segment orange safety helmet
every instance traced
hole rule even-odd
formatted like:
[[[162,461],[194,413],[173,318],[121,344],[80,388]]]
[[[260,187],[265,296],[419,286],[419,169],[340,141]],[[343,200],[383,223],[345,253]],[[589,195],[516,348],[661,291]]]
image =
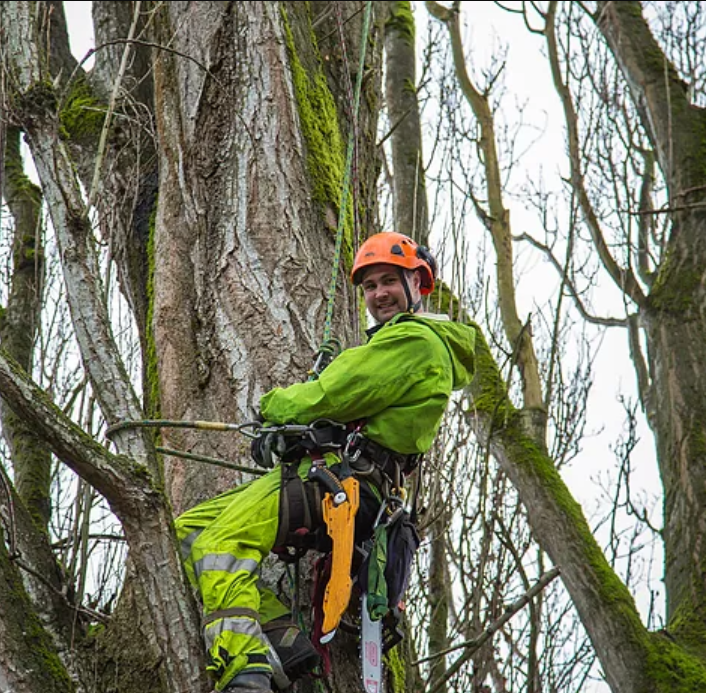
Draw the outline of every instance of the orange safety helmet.
[[[351,279],[354,285],[362,284],[364,269],[374,264],[389,264],[410,270],[419,270],[421,276],[420,293],[424,296],[433,292],[436,272],[436,262],[428,249],[418,244],[406,235],[395,232],[381,232],[370,237],[362,244],[356,255],[351,275]]]

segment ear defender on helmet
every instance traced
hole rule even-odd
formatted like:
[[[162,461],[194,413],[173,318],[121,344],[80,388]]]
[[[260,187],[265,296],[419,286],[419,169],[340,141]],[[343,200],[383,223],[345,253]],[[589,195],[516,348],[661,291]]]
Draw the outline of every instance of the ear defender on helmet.
[[[437,277],[438,269],[436,261],[429,249],[424,246],[418,245],[416,251],[418,259],[419,258],[428,265],[431,276],[431,286],[429,290],[421,293],[429,293],[433,290],[435,281]]]
[[[418,270],[421,277],[420,293],[425,296],[433,291],[437,268],[436,263],[430,251],[425,247],[419,245],[406,235],[395,232],[382,232],[372,236],[363,243],[357,253],[351,275],[351,279],[354,285],[361,284],[365,268],[378,264],[388,264],[410,270]]]

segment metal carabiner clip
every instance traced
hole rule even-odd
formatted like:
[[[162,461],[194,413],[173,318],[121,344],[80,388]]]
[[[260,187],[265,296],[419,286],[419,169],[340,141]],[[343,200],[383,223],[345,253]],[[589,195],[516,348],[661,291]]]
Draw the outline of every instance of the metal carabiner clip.
[[[358,429],[356,428],[347,437],[345,446],[342,452],[342,456],[349,464],[357,461],[361,455],[362,449],[359,445],[351,455],[350,449],[353,444],[358,442],[362,437]]]

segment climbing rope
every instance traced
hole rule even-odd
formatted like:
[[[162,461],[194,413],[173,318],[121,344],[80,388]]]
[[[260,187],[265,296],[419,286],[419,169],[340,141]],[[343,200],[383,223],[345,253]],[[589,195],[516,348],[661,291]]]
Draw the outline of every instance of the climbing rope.
[[[343,237],[353,165],[353,156],[356,149],[358,117],[366,50],[373,4],[370,0],[366,5],[361,36],[360,59],[356,82],[355,93],[352,97],[352,111],[351,116],[352,124],[349,137],[340,206],[332,269],[332,274],[329,287],[327,307],[322,342],[322,347],[326,347],[331,342],[331,328]],[[341,43],[343,51],[345,73],[349,74],[347,66],[347,56],[341,30]],[[342,25],[342,21],[339,16],[339,29]]]
[[[196,420],[192,421],[188,420],[146,419],[144,420],[128,420],[120,422],[108,427],[105,432],[106,437],[111,438],[113,434],[121,430],[136,428],[190,428],[202,430],[221,431],[237,431],[242,432],[251,437],[255,435],[249,433],[244,429],[251,428],[262,428],[262,423],[252,421],[239,424],[212,421]]]
[[[266,474],[267,470],[254,468],[249,466],[236,464],[217,458],[164,447],[156,447],[155,451],[161,454],[191,460],[235,470],[260,476]]]
[[[231,431],[238,432],[250,438],[254,438],[263,431],[276,432],[283,430],[305,432],[310,427],[302,426],[279,426],[264,428],[262,423],[258,421],[250,421],[239,424],[215,421],[193,420],[146,419],[144,420],[126,420],[108,427],[105,432],[105,436],[110,440],[114,434],[122,430],[141,428],[183,428],[212,431]],[[268,471],[244,465],[235,464],[221,459],[166,447],[156,447],[155,451],[161,454],[192,460],[256,475],[264,475]]]

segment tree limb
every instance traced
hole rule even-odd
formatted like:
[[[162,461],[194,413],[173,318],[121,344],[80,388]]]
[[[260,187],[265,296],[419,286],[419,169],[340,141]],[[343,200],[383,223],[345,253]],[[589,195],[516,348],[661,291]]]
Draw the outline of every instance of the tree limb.
[[[493,455],[514,485],[527,512],[533,535],[555,565],[561,566],[562,580],[592,641],[612,689],[630,691],[642,690],[646,675],[644,665],[650,654],[649,639],[631,594],[612,569],[595,539],[578,504],[574,500],[551,459],[524,433],[520,414],[511,403],[501,374],[482,336],[478,331],[476,347],[477,375],[468,392],[472,405],[468,413],[469,421],[482,443],[489,446]],[[622,643],[619,649],[613,645],[617,642]]]
[[[591,315],[584,305],[573,283],[569,277],[565,275],[565,284],[569,291],[581,316],[590,323],[607,327],[627,327],[627,320],[624,318],[602,317]],[[525,241],[530,243],[534,247],[544,253],[547,258],[560,275],[564,276],[564,271],[561,265],[554,255],[549,247],[535,239],[527,233],[512,237],[516,241]]]
[[[556,2],[550,2],[545,33],[554,86],[562,102],[568,134],[568,144],[571,175],[570,182],[576,193],[587,226],[601,262],[616,285],[638,306],[644,306],[646,299],[639,283],[630,269],[620,267],[613,257],[606,242],[597,216],[586,191],[581,165],[578,126],[578,120],[569,89],[565,83],[561,74],[555,28]]]
[[[109,423],[141,417],[140,406],[113,338],[89,221],[87,211],[69,154],[60,137],[59,115],[56,110],[57,96],[54,88],[42,75],[37,38],[36,16],[27,2],[3,4],[0,15],[7,30],[9,65],[17,77],[14,117],[25,131],[56,233],[61,255],[67,297],[83,361],[104,416]],[[116,441],[118,448],[129,452],[132,457],[146,462],[155,460],[150,440],[141,431],[125,431]]]

